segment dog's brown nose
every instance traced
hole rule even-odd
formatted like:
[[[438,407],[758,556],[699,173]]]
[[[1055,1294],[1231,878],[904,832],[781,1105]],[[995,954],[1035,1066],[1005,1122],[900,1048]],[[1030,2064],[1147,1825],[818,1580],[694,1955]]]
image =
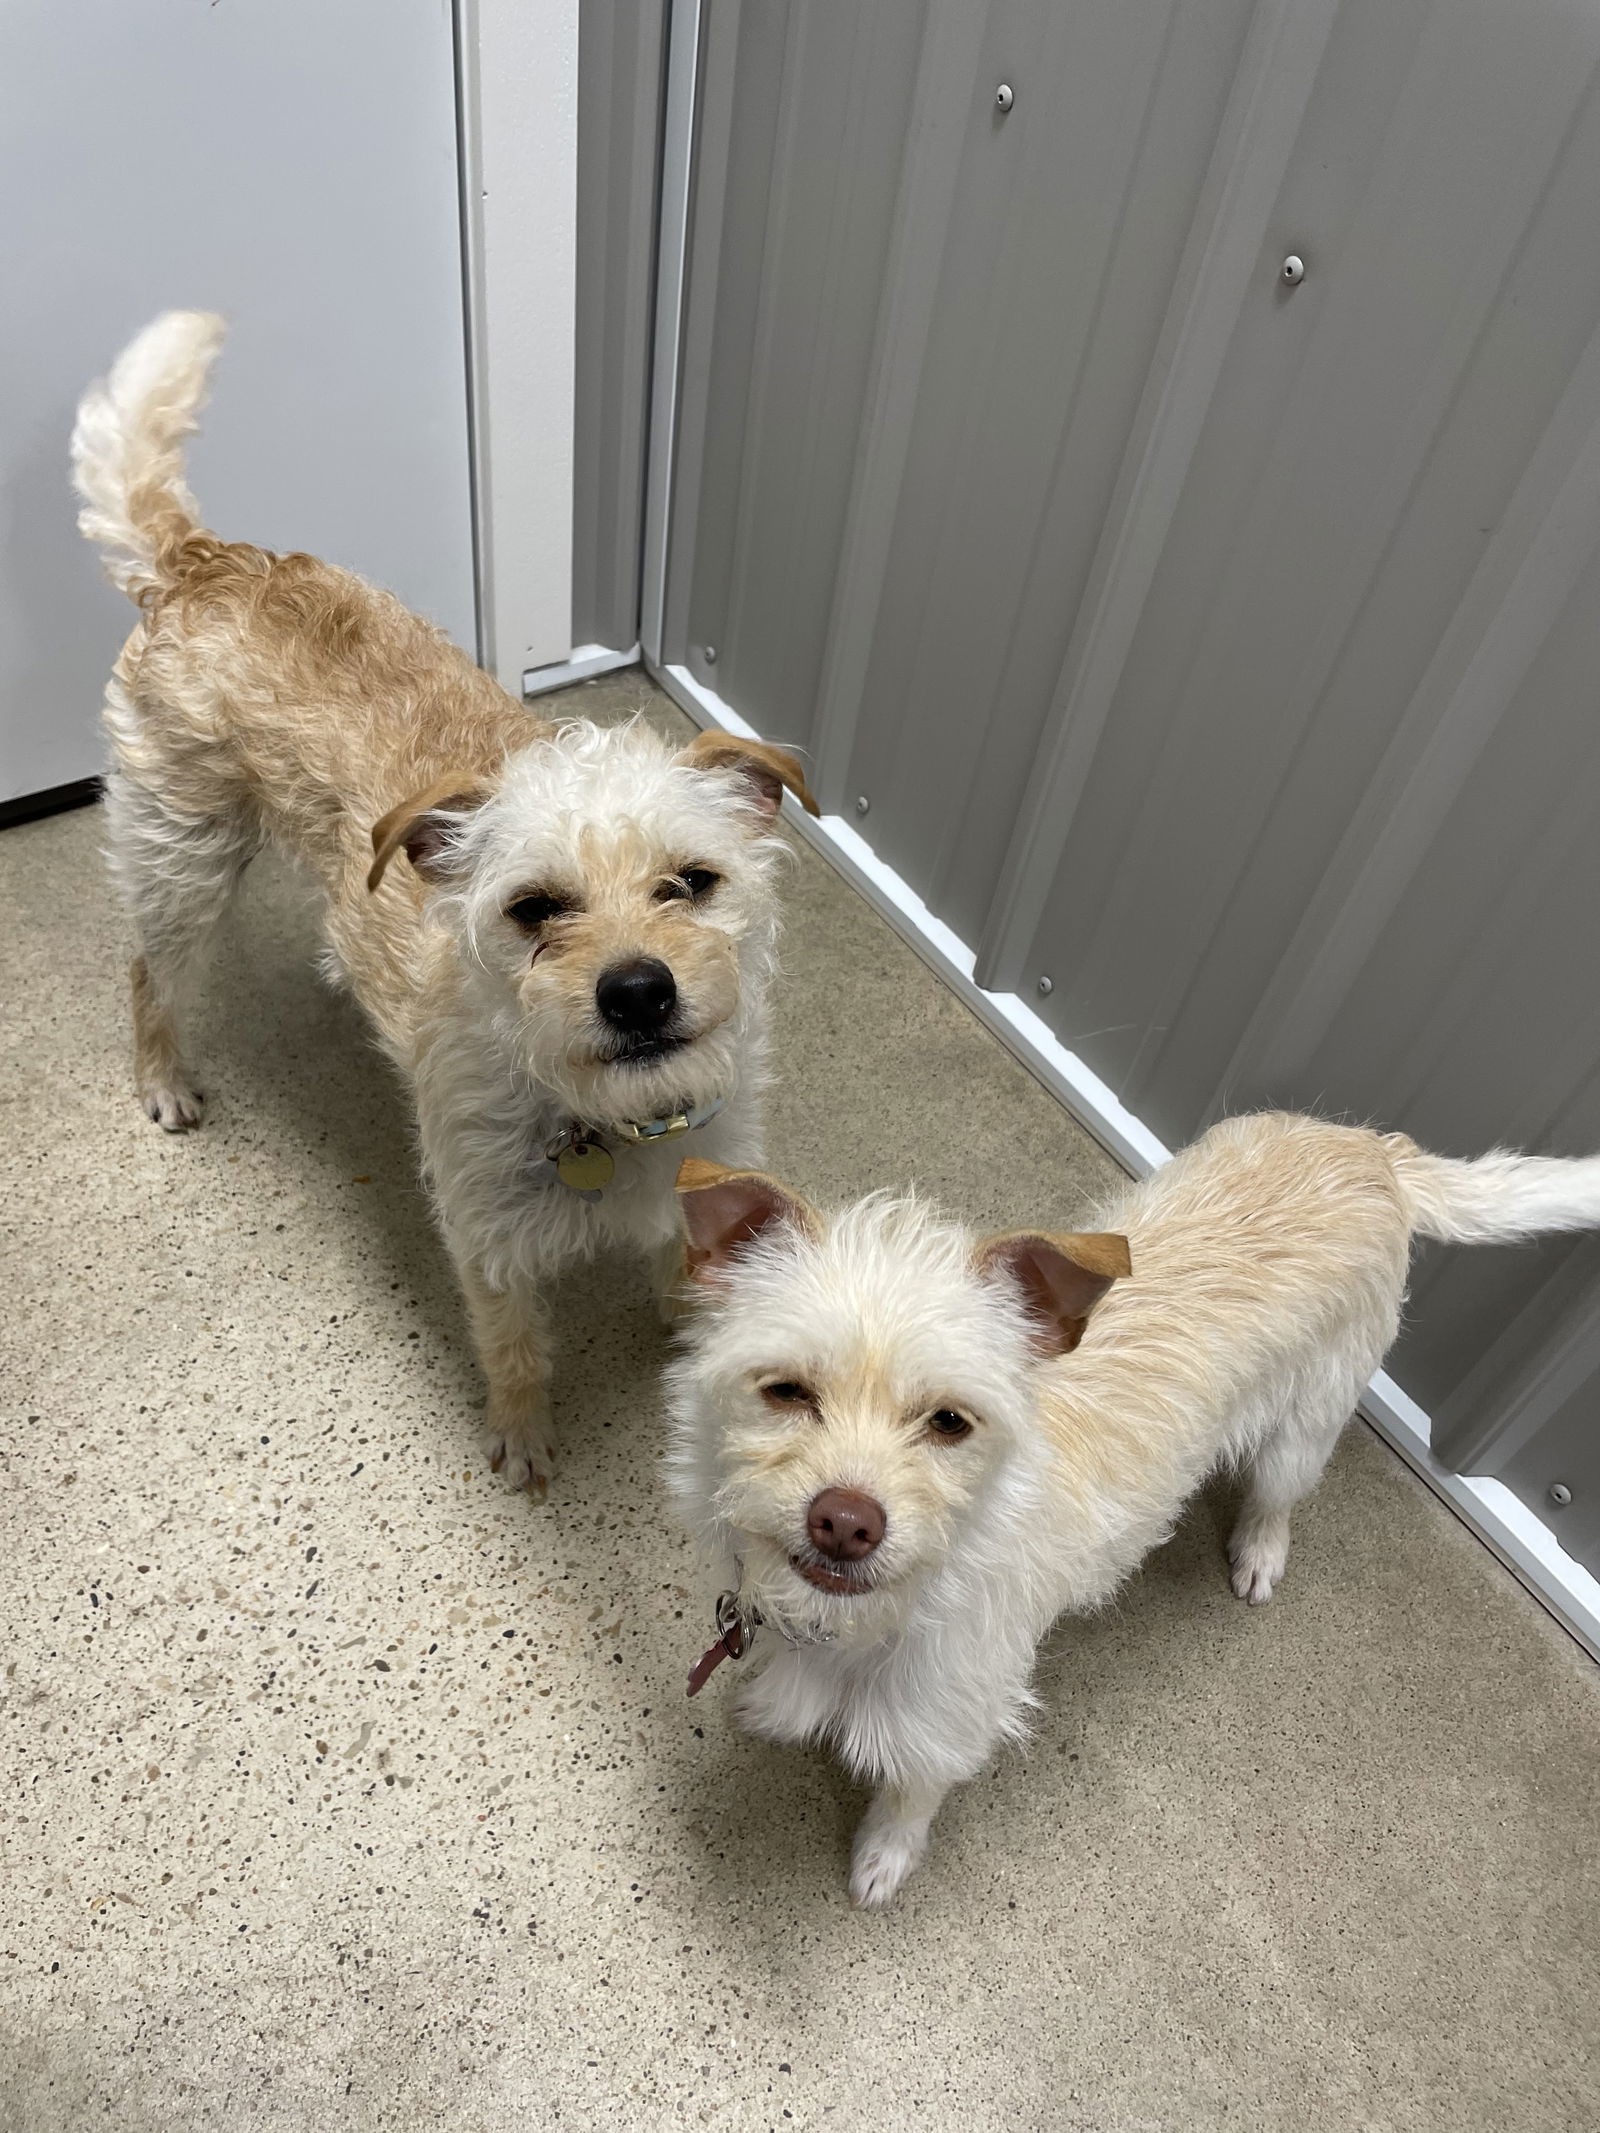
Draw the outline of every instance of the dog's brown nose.
[[[808,1509],[807,1529],[810,1540],[821,1554],[838,1561],[858,1561],[871,1554],[881,1544],[886,1528],[886,1515],[876,1500],[859,1492],[830,1487],[817,1495]]]
[[[613,1027],[631,1035],[650,1035],[660,1031],[675,1009],[677,995],[672,971],[657,958],[645,956],[612,966],[601,973],[596,985],[596,1002],[602,1018]]]

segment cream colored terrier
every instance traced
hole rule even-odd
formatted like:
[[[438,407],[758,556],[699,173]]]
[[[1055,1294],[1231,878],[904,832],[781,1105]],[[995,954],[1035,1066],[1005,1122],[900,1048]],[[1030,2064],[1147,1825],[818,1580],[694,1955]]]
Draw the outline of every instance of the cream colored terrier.
[[[776,1742],[827,1741],[877,1792],[854,1843],[851,1890],[860,1904],[886,1903],[921,1857],[939,1801],[1026,1729],[1036,1645],[1060,1613],[1100,1606],[1170,1529],[1187,1496],[1220,1461],[1242,1462],[1249,1484],[1230,1546],[1234,1592],[1265,1603],[1285,1569],[1291,1507],[1314,1486],[1358,1397],[1397,1332],[1413,1237],[1493,1243],[1600,1224],[1600,1158],[1569,1162],[1497,1153],[1469,1163],[1426,1154],[1407,1138],[1271,1113],[1224,1122],[1125,1197],[1108,1218],[1119,1234],[974,1238],[917,1203],[876,1195],[829,1220],[771,1179],[689,1160],[679,1175],[691,1270],[702,1292],[668,1379],[674,1434],[669,1481],[686,1515],[726,1570],[718,1639],[691,1675],[691,1694],[765,1624],[774,1649],[737,1698],[740,1722]]]
[[[678,753],[643,727],[541,726],[438,631],[356,577],[309,557],[225,543],[199,527],[181,459],[223,330],[218,318],[175,312],[144,331],[82,403],[72,445],[83,532],[106,551],[108,573],[143,610],[114,670],[105,707],[116,759],[105,792],[112,863],[137,933],[132,992],[137,1089],[152,1121],[175,1133],[199,1124],[202,1102],[182,1045],[181,1016],[207,943],[249,858],[270,838],[302,860],[325,891],[329,973],[348,982],[414,1090],[425,1170],[464,1290],[489,1386],[490,1464],[541,1496],[552,1468],[547,1314],[540,1293],[558,1265],[614,1240],[677,1255],[676,1136],[703,1127],[706,1150],[731,1163],[757,1161],[780,844],[771,832],[785,785],[812,807],[798,763],[784,751],[708,733]]]

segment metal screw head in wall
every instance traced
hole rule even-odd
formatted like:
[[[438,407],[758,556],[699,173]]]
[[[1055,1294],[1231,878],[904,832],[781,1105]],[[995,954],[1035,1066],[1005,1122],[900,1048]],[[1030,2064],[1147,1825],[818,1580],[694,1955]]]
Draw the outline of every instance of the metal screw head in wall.
[[[1036,990],[1042,996],[1049,996],[1053,990],[1053,980],[1047,975],[1041,975],[1037,981]]]
[[[1281,269],[1281,279],[1287,286],[1296,286],[1303,281],[1306,272],[1305,263],[1301,257],[1291,254],[1284,259]]]
[[[1014,100],[1013,90],[1009,84],[1003,83],[997,86],[994,99],[996,109],[1003,114],[1011,110]]]
[[[860,795],[855,802],[855,810],[857,814],[863,816],[869,811],[870,801],[866,795]]]
[[[1557,1507],[1564,1507],[1570,1504],[1572,1497],[1572,1492],[1569,1486],[1559,1481],[1550,1486],[1548,1493],[1550,1501]]]
[[[717,647],[713,644],[707,643],[702,650],[705,661],[708,665],[713,665],[717,662],[718,654]]]

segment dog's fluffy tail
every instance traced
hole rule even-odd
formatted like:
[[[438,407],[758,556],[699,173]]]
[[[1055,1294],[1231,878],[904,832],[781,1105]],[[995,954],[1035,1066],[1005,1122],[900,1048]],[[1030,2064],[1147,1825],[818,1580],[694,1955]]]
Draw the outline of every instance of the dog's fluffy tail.
[[[212,314],[171,311],[154,321],[120,354],[107,379],[90,388],[80,404],[71,443],[72,479],[85,504],[77,522],[84,535],[104,549],[106,574],[136,602],[171,580],[175,550],[198,525],[197,508],[184,480],[183,448],[205,399],[208,375],[224,334],[224,321]]]
[[[1542,1158],[1498,1150],[1475,1160],[1457,1160],[1426,1153],[1403,1135],[1386,1136],[1402,1191],[1410,1204],[1413,1233],[1422,1237],[1458,1243],[1510,1243],[1551,1232],[1600,1228],[1600,1157],[1573,1159]]]

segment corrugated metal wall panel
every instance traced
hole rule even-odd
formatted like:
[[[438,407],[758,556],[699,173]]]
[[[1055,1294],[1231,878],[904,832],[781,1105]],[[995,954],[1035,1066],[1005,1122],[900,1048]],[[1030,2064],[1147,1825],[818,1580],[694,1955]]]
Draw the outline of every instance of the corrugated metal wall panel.
[[[883,576],[853,731],[823,781],[831,797],[870,798],[875,846],[964,938],[976,934],[986,916],[1155,346],[1249,15],[1246,0],[1194,10],[1178,0],[1096,0],[1067,10],[1034,4],[993,7],[968,97],[966,132]],[[995,110],[992,83],[1014,86],[1010,113]]]
[[[1578,1300],[1563,1340],[1524,1347],[1524,1380],[1516,1385],[1517,1404],[1506,1409],[1491,1448],[1497,1474],[1523,1501],[1538,1507],[1565,1549],[1594,1574],[1600,1575],[1600,1492],[1593,1487],[1596,1406],[1600,1396],[1600,1296],[1591,1261],[1590,1278]]]
[[[812,743],[820,792],[976,951],[979,982],[1034,998],[1049,1026],[1167,1140],[1183,1140],[1221,1111],[1271,1100],[1384,1119],[1446,1149],[1600,1147],[1600,1017],[1584,979],[1600,889],[1600,279],[1585,271],[1600,180],[1600,17],[1542,0],[1210,0],[1203,8],[1150,0],[943,0],[834,18],[796,5],[736,10],[715,0],[707,23],[666,650],[764,732]],[[1562,1461],[1600,1498],[1600,1447],[1580,1441],[1600,1247],[1583,1240],[1533,1252],[1425,1257],[1395,1374],[1434,1412],[1444,1455],[1503,1475],[1538,1509]],[[1597,1540],[1578,1499],[1563,1529],[1580,1555]]]
[[[1295,934],[1312,901],[1369,865],[1348,834],[1358,815],[1376,843],[1396,785],[1397,751],[1423,749],[1470,671],[1486,609],[1476,572],[1600,312],[1600,283],[1559,275],[1543,293],[1537,361],[1518,363],[1494,326],[1530,338],[1509,289],[1561,161],[1586,138],[1568,134],[1588,90],[1581,24],[1552,10],[1544,50],[1531,54],[1528,18],[1497,3],[1468,26],[1459,4],[1341,11],[1261,261],[1247,296],[1110,710],[1028,944],[993,972],[1010,983],[1047,968],[1056,983],[1046,1016],[1063,1035],[1089,1030],[1085,1053],[1128,1104],[1170,1138],[1225,1105],[1309,1091],[1320,1081],[1310,1026],[1331,1019],[1332,1001],[1295,1010],[1313,943]],[[1338,216],[1315,214],[1323,173],[1352,133],[1359,180],[1346,187]],[[1310,263],[1298,289],[1276,286],[1277,261],[1293,250]],[[1344,115],[1352,101],[1370,122],[1365,141]]]
[[[684,473],[675,520],[667,631],[696,677],[745,704],[763,729],[809,745],[877,310],[924,18],[923,7],[748,9],[720,1],[706,9],[700,130],[679,464]]]
[[[572,642],[624,650],[638,642],[642,522],[665,13],[665,0],[582,0],[580,13]]]

